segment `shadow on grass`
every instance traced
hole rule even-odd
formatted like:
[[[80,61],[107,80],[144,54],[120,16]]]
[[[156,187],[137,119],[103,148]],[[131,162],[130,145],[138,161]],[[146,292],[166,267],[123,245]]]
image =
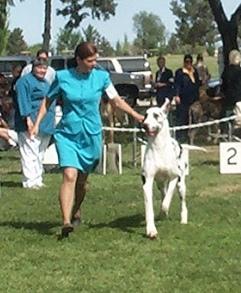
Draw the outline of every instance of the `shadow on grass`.
[[[22,183],[20,182],[7,181],[3,181],[2,183],[1,181],[1,187],[9,187],[7,188],[11,187],[9,188],[13,187],[15,188],[16,187],[22,187]]]
[[[124,232],[131,233],[135,233],[134,229],[133,228],[146,226],[145,225],[144,223],[145,219],[144,216],[141,214],[137,214],[135,215],[127,216],[118,218],[108,223],[90,224],[89,223],[89,228],[97,229],[108,228],[118,229]]]
[[[57,165],[44,165],[45,174],[46,173],[62,173],[62,172],[61,168]]]
[[[199,163],[198,165],[204,165],[213,166],[217,166],[221,163],[217,160],[206,160],[204,161]]]
[[[9,161],[19,161],[19,157],[11,155],[1,156],[1,153],[0,155],[0,159],[6,160],[7,159]]]
[[[23,173],[20,171],[8,171],[10,172],[5,172],[4,175],[20,175]]]
[[[7,221],[5,222],[0,222],[0,227],[8,227],[16,229],[23,229],[27,230],[36,231],[41,234],[44,235],[52,235],[57,233],[50,230],[53,228],[58,227],[59,227],[59,222],[25,222],[17,221],[19,222],[11,221]]]

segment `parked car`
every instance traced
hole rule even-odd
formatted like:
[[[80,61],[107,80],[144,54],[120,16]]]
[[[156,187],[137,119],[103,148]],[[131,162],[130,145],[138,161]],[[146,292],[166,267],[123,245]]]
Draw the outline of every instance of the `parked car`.
[[[12,74],[12,69],[14,65],[18,65],[18,64],[22,66],[22,68],[26,66],[27,64],[31,63],[32,59],[30,56],[20,55],[16,56],[8,56],[0,57],[0,73],[1,73],[7,78],[9,82],[11,82],[13,77]]]
[[[123,96],[126,100],[131,106],[135,106],[137,99],[140,95],[140,92],[144,85],[144,75],[137,75],[126,72],[123,72],[121,67],[118,61],[114,58],[98,58],[97,62],[97,66],[98,66],[106,70],[110,73],[110,77],[113,83],[119,94],[119,95]],[[74,66],[73,61],[73,56],[53,56],[49,58],[50,65],[56,70],[73,67]]]
[[[150,64],[147,59],[143,56],[126,56],[122,57],[116,57],[119,62],[122,68],[123,72],[126,72],[131,73],[137,75],[144,75],[144,85],[140,92],[140,99],[150,98],[152,94],[152,89],[153,79],[152,72],[150,66]]]

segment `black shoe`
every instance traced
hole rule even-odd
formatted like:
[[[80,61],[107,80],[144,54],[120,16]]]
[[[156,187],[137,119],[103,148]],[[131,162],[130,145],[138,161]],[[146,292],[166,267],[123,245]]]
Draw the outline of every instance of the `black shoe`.
[[[67,238],[69,235],[69,233],[73,232],[74,228],[72,224],[65,224],[62,228],[61,233],[61,237],[63,238]]]

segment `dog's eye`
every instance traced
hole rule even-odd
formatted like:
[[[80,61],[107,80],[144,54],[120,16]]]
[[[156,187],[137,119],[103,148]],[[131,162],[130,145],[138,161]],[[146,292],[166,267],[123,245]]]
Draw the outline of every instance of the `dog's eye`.
[[[158,119],[159,115],[155,113],[153,114],[155,115],[153,115],[156,120]]]

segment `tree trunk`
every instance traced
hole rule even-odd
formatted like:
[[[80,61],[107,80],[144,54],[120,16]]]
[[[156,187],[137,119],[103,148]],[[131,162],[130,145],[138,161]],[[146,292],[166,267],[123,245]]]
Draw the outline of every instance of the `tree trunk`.
[[[47,51],[51,50],[50,49],[51,29],[51,1],[53,0],[45,0],[45,17],[44,28],[44,32],[42,36],[43,36],[43,49],[45,49]]]
[[[1,0],[0,3],[0,54],[5,50],[7,41],[7,0]]]
[[[222,4],[220,0],[208,0],[210,6],[219,30],[222,39],[223,47],[223,51],[224,65],[226,66],[228,63],[228,56],[230,51],[234,49],[239,49],[238,46],[237,40],[239,23],[241,19],[241,3],[236,10],[231,16],[230,20],[228,20],[225,14]]]

